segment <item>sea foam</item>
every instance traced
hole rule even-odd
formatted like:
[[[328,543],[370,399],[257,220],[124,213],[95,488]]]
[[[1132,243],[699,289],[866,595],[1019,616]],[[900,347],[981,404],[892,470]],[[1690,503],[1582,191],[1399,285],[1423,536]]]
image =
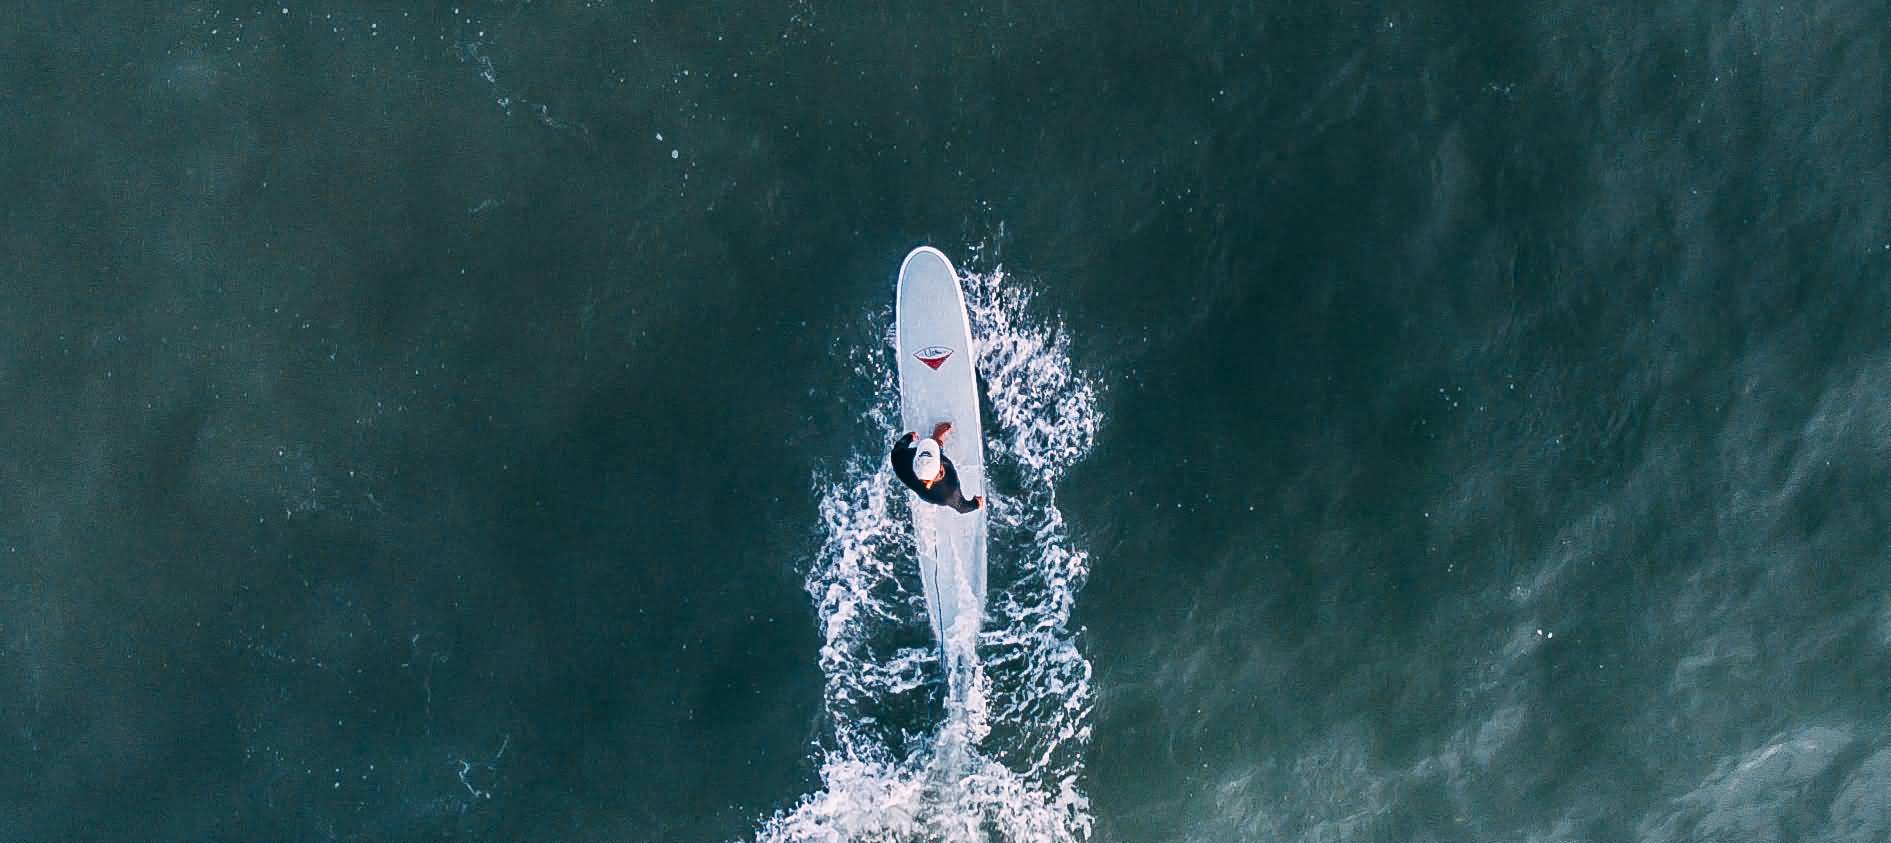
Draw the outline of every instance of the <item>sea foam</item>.
[[[997,270],[962,275],[991,416],[985,424],[990,494],[990,591],[982,630],[947,634],[954,658],[942,661],[931,637],[918,584],[907,497],[890,473],[879,439],[847,460],[836,479],[820,481],[823,541],[805,581],[821,622],[824,709],[829,728],[818,747],[822,788],[762,823],[759,841],[974,841],[1048,843],[1089,840],[1093,820],[1080,783],[1093,703],[1091,666],[1081,653],[1069,617],[1090,565],[1087,555],[1073,546],[1055,496],[1057,479],[1091,448],[1099,425],[1097,387],[1071,364],[1068,337],[1056,321],[1033,310],[1031,290]],[[857,356],[855,373],[873,385],[876,399],[865,415],[890,439],[899,421],[895,374],[882,347]]]

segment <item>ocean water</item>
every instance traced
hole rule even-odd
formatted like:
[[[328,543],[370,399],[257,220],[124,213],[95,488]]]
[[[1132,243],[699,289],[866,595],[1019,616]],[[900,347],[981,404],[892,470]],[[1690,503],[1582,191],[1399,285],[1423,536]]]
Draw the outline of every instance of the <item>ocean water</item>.
[[[1396,841],[1570,843],[1891,840],[1891,19],[1880,2],[1202,4],[494,2],[24,3],[0,31],[0,843],[116,841]],[[896,418],[890,340],[894,270],[922,242],[954,258],[973,306],[994,485],[990,608],[971,673],[947,677],[929,637],[906,536],[909,504],[881,460]]]

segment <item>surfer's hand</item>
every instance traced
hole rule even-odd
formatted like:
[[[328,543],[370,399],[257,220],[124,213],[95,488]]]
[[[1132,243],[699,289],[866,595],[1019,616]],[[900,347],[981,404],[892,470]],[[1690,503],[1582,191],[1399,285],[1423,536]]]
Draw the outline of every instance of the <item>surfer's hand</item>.
[[[908,431],[904,436],[904,440],[910,442],[916,439],[917,435],[916,432]]]
[[[979,510],[985,508],[985,498],[982,494],[978,496],[975,496],[973,500]]]
[[[952,428],[952,422],[940,422],[934,429],[932,438],[942,443]]]

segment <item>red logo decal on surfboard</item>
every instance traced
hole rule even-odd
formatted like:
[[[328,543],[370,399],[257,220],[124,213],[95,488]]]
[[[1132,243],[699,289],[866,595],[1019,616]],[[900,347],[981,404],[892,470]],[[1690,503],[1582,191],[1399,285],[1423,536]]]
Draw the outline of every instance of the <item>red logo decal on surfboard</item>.
[[[953,349],[941,346],[928,346],[915,352],[915,357],[935,371],[953,354]]]

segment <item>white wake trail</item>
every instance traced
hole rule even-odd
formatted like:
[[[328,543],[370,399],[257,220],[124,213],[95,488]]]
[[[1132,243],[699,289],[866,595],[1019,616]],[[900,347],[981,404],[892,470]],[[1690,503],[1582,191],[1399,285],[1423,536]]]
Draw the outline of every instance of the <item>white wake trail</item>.
[[[999,271],[962,275],[992,421],[987,428],[991,582],[983,630],[965,624],[949,632],[942,648],[931,639],[914,556],[907,497],[887,466],[883,446],[898,431],[897,387],[883,348],[863,354],[854,371],[874,385],[877,399],[866,415],[881,435],[826,486],[820,509],[825,538],[805,583],[821,617],[825,710],[831,731],[820,749],[822,789],[764,822],[757,839],[766,843],[808,842],[987,841],[991,843],[1072,843],[1089,839],[1093,819],[1079,785],[1093,702],[1090,665],[1079,650],[1069,617],[1088,570],[1088,556],[1071,546],[1063,517],[1055,505],[1055,481],[1091,448],[1098,426],[1096,386],[1072,367],[1067,337],[1058,323],[1032,311],[1030,291]]]

